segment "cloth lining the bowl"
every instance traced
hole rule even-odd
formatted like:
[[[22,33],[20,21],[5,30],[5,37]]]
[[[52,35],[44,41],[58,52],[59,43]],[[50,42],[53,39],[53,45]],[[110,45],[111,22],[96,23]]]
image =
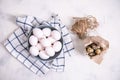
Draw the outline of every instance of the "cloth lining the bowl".
[[[52,16],[50,20],[47,21],[43,20],[40,19],[32,16],[24,16],[22,17],[18,17],[16,18],[16,22],[19,27],[16,31],[14,31],[12,35],[6,40],[4,44],[7,49],[10,53],[12,55],[23,64],[29,69],[35,73],[35,74],[39,75],[46,74],[50,69],[58,72],[59,71],[64,71],[65,63],[65,57],[70,56],[73,54],[74,49],[71,38],[70,37],[69,33],[65,25],[62,24],[60,19],[56,16]],[[59,56],[54,59],[55,60],[47,61],[43,61],[35,57],[31,56],[28,50],[27,49],[28,45],[27,41],[29,32],[30,32],[31,28],[39,26],[42,25],[50,26],[54,27],[61,32],[63,39],[63,48]]]

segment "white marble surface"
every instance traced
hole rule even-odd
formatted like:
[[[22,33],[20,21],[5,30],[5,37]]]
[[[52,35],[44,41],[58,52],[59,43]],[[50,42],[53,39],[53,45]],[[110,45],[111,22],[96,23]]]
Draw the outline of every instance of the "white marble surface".
[[[119,33],[120,35],[120,0],[0,0],[0,51],[0,80],[120,80],[120,45],[119,47],[120,38]],[[71,58],[67,58],[66,61],[65,71],[60,73],[57,73],[52,71],[47,74],[47,75],[39,77],[29,70],[28,69],[9,54],[2,44],[5,39],[16,29],[19,27],[15,25],[15,16],[24,15],[31,15],[46,19],[53,13],[58,13],[60,17],[66,25],[67,25],[69,29],[71,26],[72,17],[75,16],[82,16],[91,15],[95,16],[98,20],[100,24],[100,26],[97,31],[99,32],[97,33],[106,39],[110,41],[110,47],[105,56],[103,62],[99,65],[96,64],[85,56],[81,55],[80,50],[80,48],[81,44],[77,44],[75,41],[80,42],[78,38],[74,35],[72,33],[72,38],[76,49],[74,54]]]

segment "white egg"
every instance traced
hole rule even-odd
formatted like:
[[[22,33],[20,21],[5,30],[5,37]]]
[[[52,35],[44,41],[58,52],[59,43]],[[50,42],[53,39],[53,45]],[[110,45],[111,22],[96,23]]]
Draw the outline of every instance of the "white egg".
[[[60,41],[56,41],[53,45],[53,48],[55,51],[56,52],[60,51],[62,47],[62,43]]]
[[[37,56],[39,53],[39,51],[37,47],[33,46],[31,48],[30,46],[29,52],[32,54],[30,55]]]
[[[46,47],[45,50],[48,56],[54,56],[55,54],[55,52],[53,48],[51,47]]]
[[[30,35],[29,42],[30,44],[34,46],[35,44],[36,46],[38,42],[38,38],[32,35],[31,37]]]
[[[40,51],[39,56],[40,58],[44,59],[48,59],[49,57],[46,53],[45,51]]]
[[[44,49],[42,45],[40,44],[42,43],[39,43],[35,46],[39,49],[37,50],[41,50],[40,51]]]
[[[45,28],[42,30],[44,35],[48,37],[48,35],[49,37],[51,33],[51,29],[49,28]]]
[[[51,42],[51,44],[55,42],[56,40],[54,38],[50,37],[46,38]]]
[[[46,36],[43,35],[43,37],[38,39],[39,43],[42,39],[46,39]]]
[[[40,43],[41,43],[43,47],[46,47],[51,46],[51,42],[47,39],[41,39]]]
[[[38,38],[42,38],[43,37],[43,33],[41,29],[37,28],[34,28],[33,31],[33,35],[34,35]]]
[[[56,40],[60,40],[61,36],[60,32],[56,30],[54,30],[51,32],[51,36]]]

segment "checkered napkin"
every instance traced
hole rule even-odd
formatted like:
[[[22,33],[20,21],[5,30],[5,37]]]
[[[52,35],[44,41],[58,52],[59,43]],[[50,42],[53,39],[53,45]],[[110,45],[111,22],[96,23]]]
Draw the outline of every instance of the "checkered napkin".
[[[42,20],[38,18],[31,16],[26,16],[22,17],[17,17],[16,22],[19,27],[16,31],[14,31],[12,35],[6,40],[4,44],[7,49],[10,53],[12,55],[23,64],[29,69],[34,72],[34,73],[39,75],[46,74],[50,69],[58,72],[59,71],[64,71],[65,63],[65,57],[69,56],[73,53],[74,49],[71,38],[65,25],[62,24],[60,20],[57,16],[52,16],[50,20],[48,21]],[[35,57],[31,56],[27,48],[28,47],[28,43],[27,41],[30,30],[34,27],[39,26],[41,25],[45,25],[54,27],[61,32],[63,39],[63,48],[59,56],[53,60],[47,61],[43,61]]]

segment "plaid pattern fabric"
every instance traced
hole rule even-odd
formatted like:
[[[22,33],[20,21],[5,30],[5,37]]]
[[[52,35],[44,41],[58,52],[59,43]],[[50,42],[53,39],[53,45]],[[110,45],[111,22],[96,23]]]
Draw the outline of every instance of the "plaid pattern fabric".
[[[19,28],[14,32],[13,33],[5,42],[4,44],[7,49],[10,53],[12,55],[23,64],[29,69],[35,73],[36,74],[40,75],[45,74],[51,69],[55,71],[64,71],[65,63],[65,57],[69,56],[73,53],[74,49],[71,38],[65,25],[62,24],[60,20],[57,16],[52,16],[50,20],[48,21],[46,21],[39,19],[35,17],[29,16],[26,16],[22,17],[17,17],[16,22],[19,27],[20,25],[20,28]],[[38,26],[40,26],[41,25],[45,25],[54,27],[60,31],[62,35],[63,39],[63,48],[59,56],[53,60],[49,61],[43,61],[35,57],[31,56],[27,49],[28,45],[27,41],[29,32],[30,32],[31,28]]]

